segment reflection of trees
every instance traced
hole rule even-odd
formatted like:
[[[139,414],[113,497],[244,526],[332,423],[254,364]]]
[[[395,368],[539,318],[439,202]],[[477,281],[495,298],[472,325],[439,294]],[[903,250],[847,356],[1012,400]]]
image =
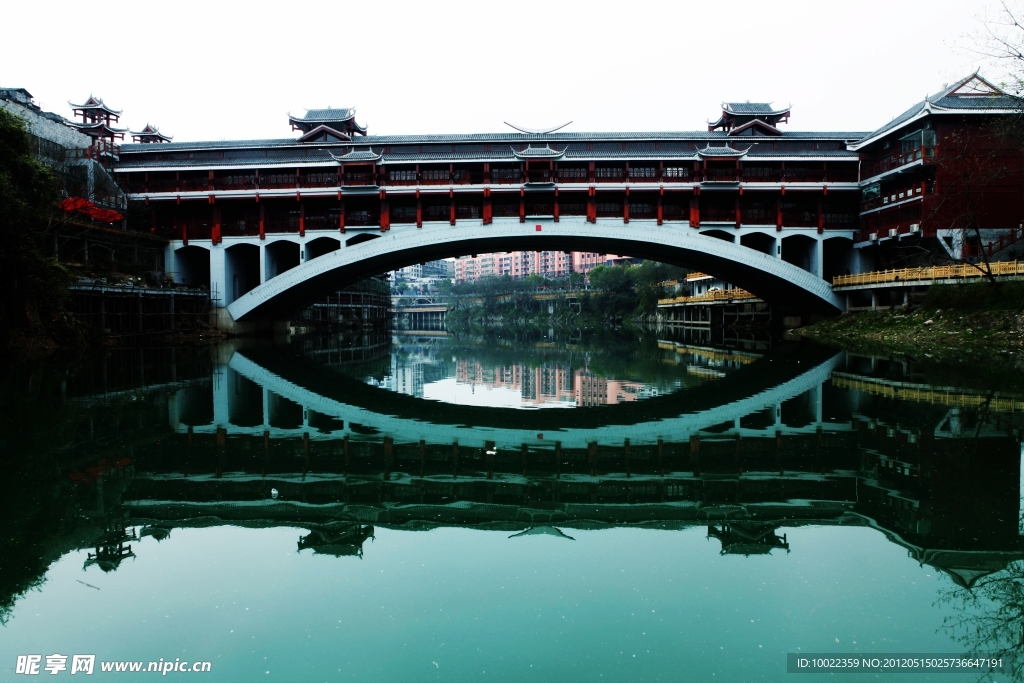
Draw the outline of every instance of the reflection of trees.
[[[1001,571],[982,578],[969,587],[954,584],[940,592],[938,603],[952,606],[956,613],[943,619],[943,627],[957,643],[961,645],[965,653],[982,653],[1003,658],[1005,669],[1015,681],[1024,680],[1024,561],[1015,561]],[[983,675],[981,680],[990,679],[991,675]]]

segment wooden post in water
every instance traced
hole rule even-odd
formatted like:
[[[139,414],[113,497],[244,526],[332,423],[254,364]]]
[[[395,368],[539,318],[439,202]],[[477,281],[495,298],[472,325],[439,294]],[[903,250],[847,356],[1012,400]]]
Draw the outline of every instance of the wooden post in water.
[[[486,441],[484,446],[487,468],[487,479],[489,480],[493,479],[493,475],[495,456],[495,442],[491,441]]]
[[[588,459],[590,467],[590,475],[595,477],[595,462],[597,454],[597,449],[598,445],[596,441],[588,443]]]
[[[459,452],[459,448],[458,443],[456,440],[453,444],[453,478],[457,478],[458,460]]]
[[[391,471],[393,464],[393,438],[389,437],[384,437],[383,445],[384,455],[384,479],[385,481],[389,480]]]
[[[562,458],[561,442],[557,441],[555,445],[555,470],[556,480],[560,475],[560,466]]]
[[[349,440],[349,436],[345,435],[343,438],[343,453],[344,457],[343,470],[343,474],[346,475],[348,474],[349,462],[350,451]]]
[[[626,474],[627,478],[631,476],[630,467],[630,444],[628,438],[624,440],[624,461]]]
[[[423,477],[425,473],[425,441],[420,439],[419,444],[419,449],[420,471],[420,477]]]
[[[659,476],[664,476],[665,472],[663,465],[663,456],[664,444],[663,439],[659,438],[657,442],[657,461]]]
[[[525,477],[527,473],[528,461],[528,448],[526,443],[521,444],[521,456],[522,462],[523,474]]]
[[[192,425],[189,425],[187,432],[187,445],[191,448],[193,444],[193,438],[194,430]]]
[[[690,450],[690,459],[694,477],[695,476],[700,476],[700,438],[698,435],[694,435],[689,438]]]

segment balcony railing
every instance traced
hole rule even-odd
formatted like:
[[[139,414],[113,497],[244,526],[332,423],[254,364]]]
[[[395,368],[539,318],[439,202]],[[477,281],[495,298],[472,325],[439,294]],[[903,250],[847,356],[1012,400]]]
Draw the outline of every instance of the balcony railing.
[[[595,181],[599,183],[620,183],[624,182],[626,177],[624,168],[599,168],[595,170]]]
[[[782,181],[782,168],[766,167],[767,168],[757,167],[750,168],[744,167],[742,170],[742,180],[745,182],[768,182],[777,183]]]
[[[375,173],[364,173],[346,172],[343,177],[345,185],[354,186],[374,186],[376,183]]]
[[[491,174],[491,182],[494,184],[518,184],[522,181],[519,169],[492,169]]]
[[[245,176],[240,175],[236,176],[229,176],[218,178],[214,178],[213,184],[214,190],[226,190],[230,191],[245,190],[250,190],[258,188],[257,180],[255,176]]]
[[[873,162],[867,162],[863,164],[862,178],[869,178],[903,166],[922,159],[926,164],[934,160],[936,155],[936,146],[920,147],[906,151],[894,152]]]

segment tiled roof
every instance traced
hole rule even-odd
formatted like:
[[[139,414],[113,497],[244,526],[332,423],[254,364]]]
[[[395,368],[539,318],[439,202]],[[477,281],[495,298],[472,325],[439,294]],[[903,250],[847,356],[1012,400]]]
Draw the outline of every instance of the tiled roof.
[[[334,122],[347,121],[355,116],[355,108],[333,108],[330,107],[322,109],[308,109],[304,117],[290,116],[290,118],[301,121],[310,122]]]

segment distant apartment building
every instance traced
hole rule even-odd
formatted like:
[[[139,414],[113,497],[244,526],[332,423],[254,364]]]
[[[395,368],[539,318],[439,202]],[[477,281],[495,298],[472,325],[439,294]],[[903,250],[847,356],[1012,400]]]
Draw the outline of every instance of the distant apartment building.
[[[616,255],[585,252],[539,251],[515,251],[459,257],[454,263],[454,278],[456,282],[465,282],[474,281],[486,276],[508,276],[514,279],[522,279],[532,274],[536,274],[549,279],[565,278],[574,272],[586,274],[598,265],[612,265],[626,261],[628,257]]]

